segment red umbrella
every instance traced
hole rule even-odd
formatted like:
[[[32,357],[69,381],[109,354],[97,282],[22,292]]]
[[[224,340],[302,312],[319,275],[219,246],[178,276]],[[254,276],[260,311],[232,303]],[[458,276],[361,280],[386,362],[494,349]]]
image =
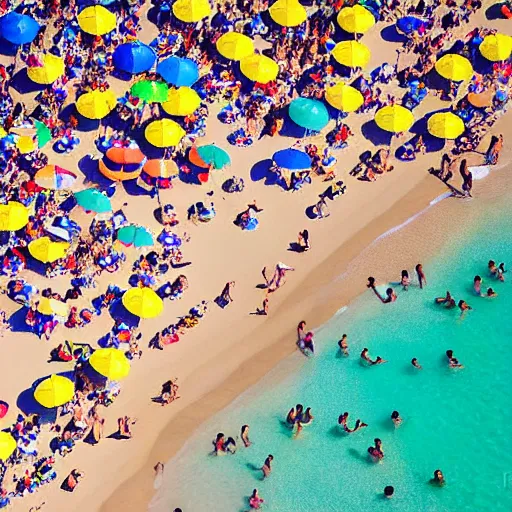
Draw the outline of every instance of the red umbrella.
[[[9,409],[9,407],[7,403],[6,402],[0,401],[0,419],[5,417]]]

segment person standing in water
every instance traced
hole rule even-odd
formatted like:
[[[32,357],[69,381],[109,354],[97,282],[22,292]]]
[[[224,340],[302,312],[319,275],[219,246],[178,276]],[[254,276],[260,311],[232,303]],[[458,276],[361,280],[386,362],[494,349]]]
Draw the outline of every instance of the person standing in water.
[[[395,410],[396,411],[393,411],[391,415],[391,419],[395,427],[399,427],[402,423],[402,419],[399,414],[399,412]]]
[[[341,339],[338,341],[338,345],[341,351],[345,357],[349,356],[347,338],[347,334],[343,334]]]
[[[261,469],[263,473],[263,479],[268,478],[271,472],[271,462],[274,460],[273,455],[269,454],[264,463],[264,464]]]
[[[410,280],[408,271],[406,270],[402,270],[401,277],[401,284],[405,292],[406,291],[407,291],[410,284]]]
[[[473,287],[474,291],[477,296],[481,296],[482,294],[481,288],[482,282],[482,278],[478,275],[474,277],[474,283]]]
[[[249,426],[247,425],[243,425],[241,429],[241,434],[240,436],[244,445],[246,448],[250,446],[252,444],[251,443],[248,436],[249,430]]]
[[[417,264],[415,268],[420,288],[421,290],[427,283],[425,274],[423,270],[422,264]]]
[[[413,358],[411,361],[412,366],[418,369],[422,369],[422,367],[419,363],[417,359],[418,358]]]
[[[430,480],[431,483],[441,486],[445,484],[445,481],[444,476],[441,470],[439,469],[438,469],[434,471],[434,474],[433,479]]]

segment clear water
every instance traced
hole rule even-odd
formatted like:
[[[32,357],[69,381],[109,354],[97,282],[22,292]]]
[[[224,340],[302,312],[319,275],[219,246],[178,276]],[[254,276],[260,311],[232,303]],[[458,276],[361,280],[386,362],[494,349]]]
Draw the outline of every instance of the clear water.
[[[352,304],[347,312],[337,316],[316,333],[317,356],[307,360],[298,353],[280,365],[260,383],[202,426],[176,458],[167,465],[164,482],[153,501],[151,512],[169,511],[178,506],[189,512],[248,510],[247,497],[255,487],[265,500],[265,510],[282,511],[481,511],[510,512],[512,508],[512,369],[512,321],[512,270],[505,283],[493,282],[486,272],[486,262],[490,259],[512,263],[512,221],[507,204],[487,213],[480,226],[445,248],[440,256],[426,266],[429,287],[400,292],[397,303],[382,306],[369,291]],[[249,449],[239,448],[235,456],[212,457],[211,442],[218,431],[236,437],[244,423],[250,424],[250,437],[254,444]],[[311,407],[316,419],[295,439],[281,423],[287,413],[297,402]],[[475,308],[461,320],[458,310],[447,311],[433,305],[434,297],[444,295],[448,288],[457,299],[463,298]],[[337,428],[337,417],[344,411],[350,411],[350,426],[361,417],[370,427],[346,437]],[[494,299],[472,297],[472,281],[475,274],[484,276],[484,285],[493,286],[500,295]],[[380,355],[390,363],[366,369],[359,364],[359,352],[367,345],[372,356]],[[377,464],[368,461],[367,448],[377,436],[382,439],[385,459]],[[446,367],[445,351],[451,348],[466,368],[453,371]],[[263,482],[258,470],[269,453],[274,455],[273,473]],[[349,335],[350,357],[339,356],[336,343],[343,332]],[[428,484],[435,469],[441,468],[448,482],[442,489]],[[405,421],[398,430],[391,425],[390,414],[396,408]],[[395,498],[386,501],[381,492],[386,485],[395,486]],[[424,366],[420,372],[410,365],[413,356]]]

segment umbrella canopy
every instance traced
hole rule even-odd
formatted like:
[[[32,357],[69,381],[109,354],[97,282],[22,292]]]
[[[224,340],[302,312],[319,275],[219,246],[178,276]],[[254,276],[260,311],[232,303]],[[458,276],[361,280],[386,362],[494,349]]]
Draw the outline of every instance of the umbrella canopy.
[[[312,161],[310,157],[305,152],[292,148],[291,148],[278,151],[273,155],[272,159],[278,167],[293,170],[302,170],[311,168]]]
[[[0,460],[4,461],[8,459],[12,454],[15,450],[17,446],[16,442],[10,433],[1,431],[0,434]]]
[[[65,377],[53,374],[51,376],[39,383],[34,392],[34,397],[38,403],[47,408],[54,408],[69,402],[74,397],[74,383],[69,379]]]
[[[297,98],[290,103],[289,108],[289,117],[298,125],[309,130],[319,131],[327,125],[329,121],[329,115],[327,109],[323,103],[317,100],[306,98]]]
[[[335,45],[332,54],[336,61],[341,64],[351,68],[364,67],[368,64],[371,56],[371,52],[367,46],[357,41],[343,41]]]
[[[0,35],[6,40],[14,44],[19,45],[30,43],[34,40],[41,26],[30,16],[17,13],[13,11],[0,18]]]
[[[461,118],[450,112],[441,112],[433,115],[428,119],[427,126],[430,134],[436,137],[446,139],[455,139],[464,132],[465,128],[464,123]]]
[[[169,90],[168,86],[164,82],[160,82],[148,80],[143,80],[133,84],[130,90],[131,95],[149,103],[161,103],[166,101]]]
[[[172,56],[160,62],[157,66],[157,73],[159,73],[165,81],[177,87],[186,86],[190,87],[192,85],[199,79],[199,72],[197,64],[192,59],[183,58]]]
[[[49,237],[45,236],[38,239],[31,241],[28,246],[28,249],[33,258],[44,263],[50,263],[58,260],[64,257],[71,244],[64,242],[53,242]]]
[[[211,8],[208,0],[177,0],[172,6],[172,10],[175,17],[182,21],[189,23],[195,23],[210,15],[211,11]]]
[[[402,18],[401,18],[396,22],[396,26],[398,30],[406,35],[408,35],[426,28],[427,22],[419,18],[412,16],[407,16]]]
[[[375,19],[372,13],[364,7],[360,5],[356,5],[352,7],[346,7],[341,10],[338,15],[337,18],[338,23],[343,30],[350,33],[355,33],[362,34],[369,30],[375,23]]]
[[[9,409],[9,405],[6,402],[0,401],[0,419],[4,418],[6,416]]]
[[[110,200],[106,195],[95,189],[88,189],[81,191],[74,194],[77,204],[87,211],[92,211],[96,213],[106,213],[112,211],[112,208]]]
[[[149,70],[154,66],[157,57],[155,51],[149,46],[139,41],[132,41],[134,42],[125,43],[118,46],[113,53],[113,64],[116,69],[133,74],[141,73]]]
[[[189,153],[189,158],[192,163],[200,167],[207,168],[211,166],[216,169],[220,169],[230,164],[231,162],[229,154],[221,148],[213,144],[192,148]]]
[[[117,239],[122,243],[127,246],[131,246],[132,245],[137,248],[143,247],[147,247],[152,246],[154,242],[152,234],[145,228],[141,226],[133,225],[128,225],[130,226],[125,226],[119,229],[117,233]]]
[[[332,106],[338,110],[346,112],[353,112],[363,105],[364,99],[361,93],[353,87],[343,83],[339,83],[326,89],[326,93],[325,97],[327,102]]]
[[[122,302],[125,308],[131,313],[141,318],[153,318],[159,316],[163,310],[163,303],[161,298],[150,288],[145,287],[143,288],[135,287],[137,288],[132,288],[125,292],[122,298]]]
[[[278,64],[270,58],[264,55],[258,54],[254,54],[243,58],[240,62],[240,68],[243,74],[252,81],[264,84],[276,79],[279,69]]]
[[[115,147],[109,148],[99,163],[99,169],[102,174],[113,181],[123,181],[137,178],[139,176],[143,166],[147,159],[145,155],[140,150],[135,144],[128,147]]]
[[[69,313],[69,309],[67,304],[62,302],[55,299],[45,297],[41,297],[37,306],[37,311],[45,315],[55,315],[68,318],[67,317]]]
[[[49,142],[53,138],[50,129],[42,122],[34,119],[34,124],[36,132],[36,137],[39,149],[41,148]]]
[[[185,132],[181,126],[172,120],[166,119],[163,119],[154,121],[145,128],[145,138],[154,146],[162,148],[174,146],[178,145],[185,134]]]
[[[82,95],[77,99],[76,104],[77,111],[83,116],[89,119],[101,119],[107,116],[115,107],[117,103],[117,100],[114,94],[111,90],[101,91],[98,89],[88,92]]]
[[[175,177],[179,175],[179,170],[177,164],[172,160],[165,160],[153,159],[147,161],[143,168],[143,172],[152,178],[161,178],[166,179]]]
[[[87,7],[80,12],[78,16],[78,23],[81,29],[85,32],[94,35],[103,35],[113,30],[116,26],[116,16],[104,7],[100,5],[94,5]]]
[[[512,37],[504,34],[496,33],[498,34],[486,36],[479,47],[480,52],[486,59],[494,62],[508,59],[512,51]]]
[[[26,226],[28,222],[28,217],[29,217],[27,208],[22,203],[11,201],[6,204],[0,204],[0,231],[16,231]]]
[[[306,9],[300,4],[298,0],[278,0],[270,7],[269,12],[271,17],[277,24],[288,27],[297,26],[306,21],[307,17]]]
[[[102,348],[94,351],[94,352],[89,359],[89,363],[95,371],[111,380],[120,380],[126,377],[130,371],[130,365],[128,360],[122,351],[114,348]]]
[[[375,116],[375,122],[383,130],[395,133],[407,131],[412,126],[414,119],[412,112],[404,107],[397,105],[393,105],[384,107],[377,112]]]
[[[482,108],[490,106],[492,104],[495,91],[494,89],[489,89],[481,93],[469,93],[467,96],[468,101],[474,106],[478,108]]]
[[[450,80],[459,81],[467,80],[471,78],[473,74],[473,69],[470,61],[461,55],[453,54],[446,54],[437,61],[435,65],[436,71],[442,76]]]
[[[253,54],[254,52],[254,45],[252,40],[246,35],[234,32],[227,32],[217,40],[216,47],[220,54],[225,57],[232,60],[240,60]]]
[[[32,152],[36,150],[38,146],[35,137],[29,136],[27,135],[23,135],[18,137],[16,141],[16,146],[18,150],[19,150],[21,154],[27,154]]]
[[[170,89],[168,93],[167,100],[162,105],[164,111],[170,115],[179,116],[186,116],[191,114],[200,107],[201,99],[197,93],[191,88],[183,86],[177,89]]]
[[[47,189],[58,190],[63,190],[71,188],[76,181],[77,175],[67,170],[55,165],[47,165],[38,171],[35,175],[35,182],[40,186]]]
[[[63,59],[52,54],[47,53],[42,55],[41,60],[41,66],[32,66],[28,67],[27,72],[28,77],[34,82],[40,84],[50,84],[52,83],[64,74],[65,68]]]

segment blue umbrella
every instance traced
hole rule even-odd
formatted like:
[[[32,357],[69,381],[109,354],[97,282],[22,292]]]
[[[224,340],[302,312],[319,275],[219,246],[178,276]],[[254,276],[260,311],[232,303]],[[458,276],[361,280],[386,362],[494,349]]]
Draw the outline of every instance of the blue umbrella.
[[[414,32],[419,31],[422,27],[425,28],[427,24],[424,20],[413,16],[408,16],[399,19],[396,24],[398,30],[407,35],[411,34]]]
[[[197,81],[199,77],[199,72],[197,64],[190,59],[172,56],[160,62],[157,66],[157,73],[159,73],[165,81],[177,87],[185,86],[189,87]]]
[[[136,40],[135,42],[125,43],[118,46],[114,52],[113,57],[113,65],[119,70],[134,74],[150,70],[156,61],[156,53],[151,47]]]
[[[41,26],[30,16],[19,14],[13,11],[0,18],[0,35],[6,40],[14,44],[20,45],[32,42],[36,36]]]
[[[274,154],[272,158],[276,165],[279,167],[291,170],[302,170],[311,168],[312,161],[310,157],[305,153],[299,150],[290,148],[278,151]]]

